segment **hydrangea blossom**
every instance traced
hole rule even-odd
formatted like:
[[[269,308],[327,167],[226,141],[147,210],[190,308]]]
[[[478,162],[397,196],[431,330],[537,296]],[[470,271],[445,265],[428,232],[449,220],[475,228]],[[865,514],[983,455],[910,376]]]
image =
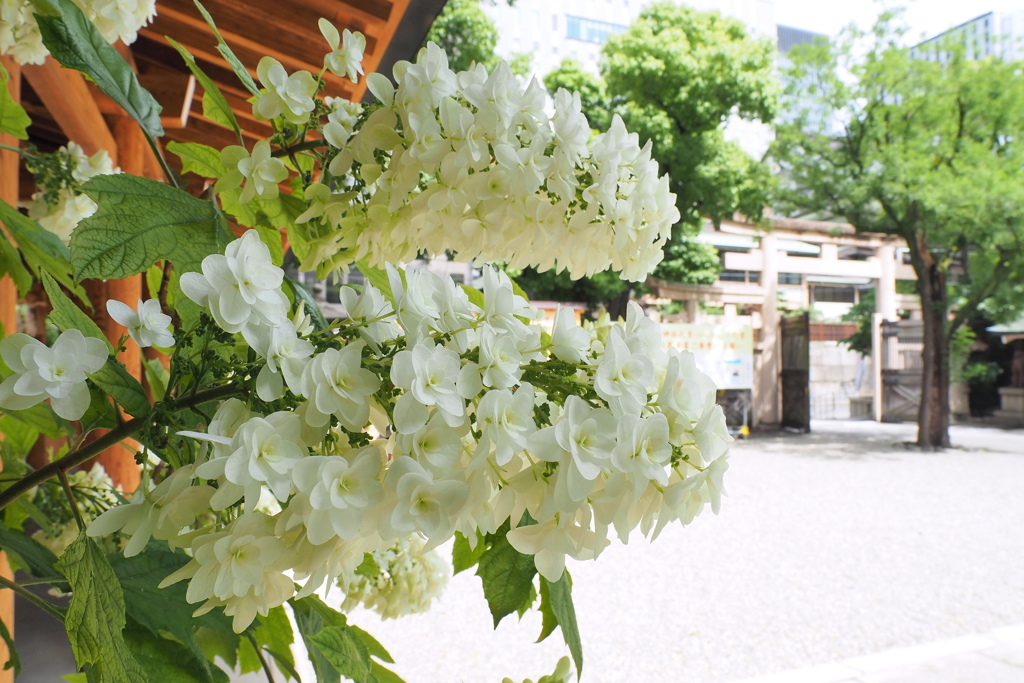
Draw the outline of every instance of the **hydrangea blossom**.
[[[162,312],[159,301],[155,299],[143,300],[139,298],[137,308],[134,312],[127,304],[116,300],[108,300],[106,304],[107,311],[113,320],[126,327],[131,338],[142,348],[153,346],[164,348],[173,346],[174,338],[168,329],[172,321],[170,317]]]
[[[90,393],[86,383],[87,375],[98,371],[106,363],[108,352],[106,344],[98,339],[86,337],[76,328],[62,332],[51,348],[34,338],[22,333],[13,334],[0,341],[0,355],[14,374],[0,383],[0,409],[25,410],[49,398],[53,409],[61,417],[68,420],[78,420],[85,414],[90,402]]]
[[[539,316],[498,273],[486,272],[483,306],[470,305],[462,289],[427,271],[410,274],[407,288],[393,270],[394,307],[370,284],[345,296],[354,317],[324,339],[287,318],[286,303],[266,298],[258,283],[280,281],[280,269],[270,263],[254,230],[203,263],[203,273],[182,278],[183,289],[231,331],[248,333],[252,350],[288,378],[273,393],[292,407],[261,415],[233,398],[216,412],[206,432],[182,432],[183,436],[210,443],[207,460],[131,506],[138,511],[111,512],[95,524],[95,533],[123,527],[134,551],[148,534],[190,546],[193,560],[168,580],[190,578],[189,599],[234,615],[236,629],[295,594],[305,595],[334,580],[347,590],[350,605],[391,584],[356,572],[364,552],[381,554],[418,536],[430,550],[459,532],[472,539],[508,524],[508,540],[517,551],[532,555],[542,577],[557,582],[568,559],[596,559],[614,536],[626,541],[635,530],[654,538],[670,522],[689,523],[706,506],[719,511],[729,438],[713,384],[696,368],[691,354],[662,352],[657,327],[632,303],[626,321],[583,330],[567,314],[557,320],[557,333],[543,343],[537,326],[524,323]],[[244,513],[234,521],[205,523],[192,531],[194,501],[206,499],[216,511],[242,502]],[[306,349],[289,355],[264,340],[278,332]],[[367,443],[370,425],[383,437]],[[284,581],[290,571],[301,587]],[[275,506],[259,507],[269,494]]]
[[[95,176],[119,173],[106,150],[101,150],[90,156],[76,143],[72,141],[66,147],[62,147],[53,154],[64,168],[65,176],[61,178],[57,192],[40,190],[33,193],[30,201],[26,205],[30,217],[36,220],[40,226],[58,236],[64,244],[69,244],[73,232],[82,220],[93,215],[98,207],[92,199],[80,192],[80,185]]]

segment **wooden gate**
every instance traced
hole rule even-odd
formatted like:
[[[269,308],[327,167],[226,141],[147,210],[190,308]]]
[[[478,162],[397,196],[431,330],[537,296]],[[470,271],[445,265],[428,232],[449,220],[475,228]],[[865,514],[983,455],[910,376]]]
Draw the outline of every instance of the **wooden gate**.
[[[782,427],[806,431],[810,431],[810,393],[809,389],[810,347],[809,314],[805,313],[781,319],[781,353]]]
[[[903,321],[886,321],[881,324],[881,360],[882,422],[917,421],[921,398],[923,369],[923,321]]]

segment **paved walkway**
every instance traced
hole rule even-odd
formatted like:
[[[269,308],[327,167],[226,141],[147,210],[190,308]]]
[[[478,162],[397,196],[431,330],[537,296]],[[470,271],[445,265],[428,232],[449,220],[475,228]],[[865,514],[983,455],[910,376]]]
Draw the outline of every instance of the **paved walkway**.
[[[880,653],[787,672],[745,679],[736,683],[1016,683],[1024,680],[1024,625],[993,630],[988,633],[946,640],[912,647],[895,649]]]
[[[735,445],[720,517],[708,513],[687,528],[668,528],[654,545],[638,539],[627,548],[614,544],[595,562],[570,564],[585,655],[584,682],[663,682],[722,683],[771,674],[829,670],[841,677],[806,681],[1023,681],[1024,672],[1014,671],[1013,678],[969,674],[980,661],[997,667],[994,633],[1024,621],[1024,432],[953,427],[954,450],[925,454],[903,444],[914,439],[914,426],[830,421],[813,424],[813,433],[760,436]],[[381,622],[371,613],[352,614],[352,620],[378,637],[397,659],[396,669],[410,683],[499,681],[505,674],[519,681],[549,672],[565,650],[557,633],[541,644],[533,644],[541,624],[532,612],[520,622],[508,617],[494,633],[477,577],[465,574],[457,576],[434,611],[397,621]],[[940,646],[910,652],[954,655],[945,666],[961,678],[941,678],[928,669],[916,679],[895,669],[882,672],[854,668],[880,652],[900,662],[895,652],[933,642]],[[974,643],[968,653],[947,643]]]

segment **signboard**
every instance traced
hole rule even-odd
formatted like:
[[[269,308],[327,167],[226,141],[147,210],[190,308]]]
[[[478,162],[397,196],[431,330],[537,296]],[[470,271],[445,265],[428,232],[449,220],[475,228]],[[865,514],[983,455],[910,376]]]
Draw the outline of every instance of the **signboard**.
[[[691,351],[695,356],[696,365],[711,378],[719,389],[753,389],[753,330],[749,325],[727,324],[702,324],[662,323],[661,327],[663,348]]]

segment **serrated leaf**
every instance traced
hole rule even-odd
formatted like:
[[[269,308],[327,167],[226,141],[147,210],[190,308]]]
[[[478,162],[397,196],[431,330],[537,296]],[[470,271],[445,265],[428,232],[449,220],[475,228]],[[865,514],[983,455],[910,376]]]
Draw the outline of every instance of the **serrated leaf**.
[[[32,286],[32,276],[23,264],[19,252],[10,242],[4,233],[0,230],[0,277],[5,275],[10,276],[18,291],[19,295],[23,297]]]
[[[238,652],[241,638],[232,631],[221,631],[199,626],[195,632],[196,639],[205,657],[212,662],[219,655],[233,670],[237,664]]]
[[[478,530],[476,547],[472,548],[467,538],[460,532],[456,532],[455,538],[452,551],[453,573],[457,574],[476,565],[480,557],[486,550],[486,544],[483,537]]]
[[[122,363],[111,357],[99,371],[89,374],[89,378],[112,397],[126,412],[134,417],[142,417],[149,414],[151,407],[146,391],[138,380],[130,374]]]
[[[71,278],[71,255],[69,249],[54,234],[47,231],[30,218],[24,215],[0,198],[0,220],[7,229],[32,272],[37,275],[41,272],[48,272],[62,285],[70,290],[81,300],[88,301],[85,291]]]
[[[126,622],[124,598],[120,584],[110,564],[95,542],[82,533],[67,549],[55,566],[68,579],[73,595],[64,621],[76,662],[81,667],[92,665],[101,683],[136,683],[149,680],[144,671],[128,649],[122,634]]]
[[[520,610],[523,605],[531,603],[533,595],[533,579],[537,572],[532,556],[519,553],[506,539],[510,524],[506,523],[488,538],[490,545],[480,556],[476,575],[481,577],[485,597],[492,615],[495,628],[506,615]]]
[[[48,273],[42,272],[40,278],[53,309],[48,317],[61,331],[77,329],[86,336],[95,338],[103,341],[107,348],[109,353],[114,351],[114,347],[89,315],[84,312],[63,293],[57,283]]]
[[[394,663],[394,659],[381,643],[375,639],[372,635],[360,628],[352,625],[348,626],[361,641],[371,657],[375,657],[387,663]]]
[[[68,421],[58,416],[47,403],[42,403],[28,409],[22,410],[4,410],[3,414],[34,428],[46,435],[55,438],[72,435],[75,430]]]
[[[191,172],[206,178],[219,178],[227,172],[220,160],[220,152],[213,148],[199,143],[183,143],[171,140],[167,145],[167,150],[179,157],[182,163],[182,173]]]
[[[170,37],[164,37],[181,55],[187,66],[204,90],[202,101],[203,105],[203,116],[211,121],[230,129],[240,136],[241,130],[236,118],[224,95],[212,80],[197,64],[194,57],[185,48]]]
[[[218,50],[229,64],[236,75],[247,89],[254,95],[259,95],[260,91],[244,66],[231,50],[217,28],[212,18],[208,12],[198,0],[195,0],[195,4],[214,34],[218,41]]]
[[[324,626],[324,618],[314,606],[320,599],[315,597],[291,602],[296,624],[310,657],[318,683],[334,683],[339,680],[340,675],[321,652],[316,644],[312,641],[312,637],[320,633]]]
[[[30,118],[20,104],[12,96],[7,86],[9,75],[5,68],[0,63],[0,133],[5,133],[21,140],[28,140],[27,128],[31,123]]]
[[[351,679],[356,683],[368,683],[371,677],[370,666],[370,656],[362,642],[352,630],[345,626],[329,626],[322,629],[310,638],[324,657],[338,673]]]
[[[557,583],[548,582],[542,575],[541,582],[542,606],[541,610],[544,615],[544,630],[548,628],[549,618],[545,612],[545,596],[548,611],[556,619],[576,666],[577,676],[582,676],[583,660],[582,646],[571,593],[571,579],[566,569]],[[544,631],[539,641],[543,639]]]
[[[32,0],[36,8],[47,7],[43,12],[37,12],[36,16],[43,43],[56,60],[66,67],[80,71],[91,78],[100,90],[115,102],[138,123],[150,138],[160,137],[164,133],[160,118],[161,107],[149,92],[142,88],[132,68],[106,40],[71,0]]]
[[[144,360],[143,367],[149,388],[154,401],[159,401],[166,395],[169,372],[164,366],[158,358]]]
[[[72,235],[71,252],[76,278],[118,279],[143,272],[159,260],[170,260],[180,273],[199,269],[203,258],[212,253],[220,253],[234,237],[211,203],[160,182],[127,174],[96,176],[84,185],[83,190],[99,207],[94,215],[82,221]]]
[[[195,627],[200,626],[209,630],[227,634],[237,650],[238,638],[231,629],[231,620],[219,610],[212,611],[197,618],[192,616],[195,607],[186,600],[187,584],[178,583],[159,589],[160,582],[189,562],[188,556],[170,551],[164,543],[151,541],[144,552],[129,558],[118,554],[109,556],[112,569],[123,589],[126,615],[155,636],[159,636],[161,630],[171,634],[185,646],[190,656],[207,672],[206,680],[212,680],[216,675],[212,666],[206,660],[204,651],[195,635]]]

